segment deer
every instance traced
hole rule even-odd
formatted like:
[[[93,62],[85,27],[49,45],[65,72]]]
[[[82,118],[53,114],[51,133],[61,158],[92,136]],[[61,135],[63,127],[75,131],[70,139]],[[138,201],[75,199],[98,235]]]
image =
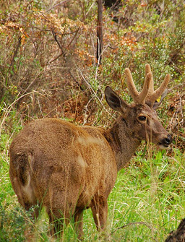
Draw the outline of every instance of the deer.
[[[170,74],[166,75],[163,82],[157,90],[154,90],[154,83],[150,64],[145,64],[145,78],[142,91],[138,92],[134,83],[130,69],[126,67],[125,71],[126,83],[130,94],[133,100],[131,104],[126,103],[109,85],[105,89],[105,97],[106,101],[111,108],[119,113],[118,117],[111,126],[107,128],[88,126],[79,126],[63,120],[55,118],[49,118],[37,119],[29,123],[16,135],[11,144],[9,149],[10,161],[9,174],[12,185],[19,202],[26,210],[33,208],[35,217],[38,218],[38,209],[44,207],[48,215],[51,228],[51,237],[59,232],[62,237],[64,223],[66,225],[74,218],[75,229],[79,239],[83,238],[83,210],[90,208],[98,231],[103,231],[106,227],[108,212],[108,197],[115,184],[118,171],[127,165],[133,155],[143,140],[154,143],[160,148],[166,148],[172,143],[172,137],[164,128],[158,118],[155,110],[159,106],[156,101],[165,91],[170,79]]]

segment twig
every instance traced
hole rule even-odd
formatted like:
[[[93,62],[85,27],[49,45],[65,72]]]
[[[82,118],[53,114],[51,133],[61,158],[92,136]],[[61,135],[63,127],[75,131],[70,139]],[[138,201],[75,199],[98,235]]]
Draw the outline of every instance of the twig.
[[[61,51],[61,53],[52,59],[53,60],[48,61],[47,65],[48,64],[50,64],[55,61],[60,57],[64,55],[63,54]]]
[[[65,56],[65,54],[63,50],[62,46],[58,40],[57,38],[57,34],[53,31],[55,30],[52,30],[52,33],[55,40],[57,44],[61,51],[61,53],[63,56],[64,58]]]
[[[18,40],[18,42],[15,50],[13,54],[9,69],[11,76],[13,76],[14,70],[15,56],[16,58],[19,49],[21,45],[21,37],[19,37]],[[13,72],[10,71],[11,69],[12,71]]]
[[[168,93],[169,93],[173,92],[171,91],[177,88],[181,88],[182,91],[185,86],[185,83],[181,83],[177,85],[176,85],[169,89],[168,88]]]
[[[110,112],[106,109],[104,105],[94,90],[90,84],[86,79],[83,74],[81,70],[77,67],[77,71],[78,70],[80,74],[87,86],[92,92],[96,98],[102,106],[105,111],[110,115],[112,116]]]
[[[13,107],[18,101],[26,96],[27,96],[33,93],[37,93],[41,95],[43,95],[39,92],[34,90],[35,91],[32,91],[28,93],[22,94],[24,95],[18,96],[22,93],[19,92],[17,99],[16,99],[6,108],[4,108],[6,109],[2,111],[4,111],[1,123],[0,124],[0,136],[1,138],[1,134],[3,127],[4,123],[10,112],[13,108]]]
[[[23,95],[22,95],[15,100],[13,100],[15,101],[11,103],[6,109],[3,116],[2,120],[0,124],[0,136],[1,138],[1,133],[3,126],[4,123],[9,113],[13,107],[16,102],[17,102],[24,97],[31,94],[33,92],[28,92],[30,93],[27,93]]]
[[[56,31],[55,33],[52,29],[52,33],[54,38],[58,45],[61,50],[61,51],[62,52],[53,59],[49,61],[48,60],[48,64],[52,63],[53,62],[59,58],[61,56],[65,57],[65,54],[62,47],[57,38]],[[69,47],[75,38],[80,28],[76,30],[76,31],[72,33],[67,33],[70,34],[74,34],[74,36],[68,45],[67,48],[69,48]],[[63,35],[65,35],[64,33]]]
[[[27,87],[24,91],[22,95],[24,95],[29,89],[36,81],[37,79],[45,70],[42,70],[34,79]]]
[[[73,37],[67,46],[68,49],[69,47],[77,35],[80,29],[79,27],[75,32],[74,36]]]
[[[65,0],[63,1],[62,1],[56,4],[47,10],[46,12],[48,12],[52,9],[67,2],[71,0]]]
[[[94,5],[95,4],[95,0],[89,8],[85,16],[87,17],[87,16]]]
[[[61,56],[65,57],[64,58],[65,63],[67,63],[66,56],[66,54],[63,50],[63,48],[59,41],[58,42],[57,35],[54,31],[53,29],[52,32],[54,38],[57,43],[57,44],[61,51],[61,54],[57,57]],[[69,70],[69,74],[70,74],[73,80],[78,86],[83,92],[83,88],[78,82],[73,75],[71,71],[72,70]]]

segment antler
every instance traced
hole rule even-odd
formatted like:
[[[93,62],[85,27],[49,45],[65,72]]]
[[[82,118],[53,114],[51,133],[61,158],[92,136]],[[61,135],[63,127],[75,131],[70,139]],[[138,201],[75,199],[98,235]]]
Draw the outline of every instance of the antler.
[[[150,105],[151,106],[153,106],[155,102],[162,94],[165,90],[167,86],[170,79],[170,75],[168,73],[166,76],[163,82],[159,88],[155,91],[154,90],[154,86],[153,77],[150,66],[149,64],[146,64],[145,69],[145,80],[143,88],[141,92],[139,93],[137,90],[133,81],[132,75],[128,67],[127,69],[126,67],[125,72],[127,82],[127,86],[132,97],[135,103],[142,104],[146,103]]]
[[[125,72],[127,82],[127,86],[132,97],[135,103],[142,104],[143,104],[145,103],[145,99],[148,93],[148,91],[149,89],[152,76],[152,74],[150,72],[146,74],[144,85],[142,91],[139,93],[137,90],[133,81],[132,75],[128,67],[127,69],[126,67]]]
[[[156,100],[164,93],[166,88],[168,84],[170,79],[170,75],[168,73],[165,77],[165,78],[163,82],[158,89],[154,91],[154,89],[153,74],[152,76],[149,88],[147,97],[146,98],[146,102],[150,104],[152,106],[153,106]],[[146,64],[145,69],[145,74],[151,73],[152,75],[151,69],[149,64]]]

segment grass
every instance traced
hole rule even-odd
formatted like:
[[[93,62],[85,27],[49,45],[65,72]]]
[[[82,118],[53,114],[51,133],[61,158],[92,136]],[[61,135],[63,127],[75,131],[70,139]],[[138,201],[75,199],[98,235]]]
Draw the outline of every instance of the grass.
[[[120,171],[115,188],[110,197],[110,204],[109,208],[114,211],[113,228],[115,228],[116,231],[113,237],[117,235],[117,239],[121,239],[125,241],[163,241],[169,231],[170,231],[176,227],[179,221],[184,215],[184,184],[183,179],[184,175],[183,160],[182,155],[177,152],[173,158],[169,158],[164,154],[163,154],[159,151],[155,158],[148,160],[140,158],[140,154],[136,157],[136,161],[141,163],[133,163],[128,167]],[[116,229],[124,225],[126,226],[116,230]],[[113,203],[117,203],[113,207]]]
[[[184,155],[177,149],[173,150],[174,155],[170,157],[163,151],[150,152],[149,158],[146,160],[146,154],[143,154],[143,150],[138,151],[136,156],[132,160],[128,167],[121,170],[118,175],[116,184],[109,197],[109,209],[108,224],[106,233],[106,239],[97,232],[93,220],[92,215],[90,210],[86,210],[84,214],[84,241],[103,241],[108,239],[110,241],[163,241],[171,230],[175,229],[185,214],[185,192],[184,194],[185,180]],[[20,207],[11,185],[8,172],[9,167],[8,148],[10,140],[9,135],[2,135],[1,152],[0,165],[0,241],[23,241],[27,240],[34,241],[51,241],[51,238],[48,236],[49,232],[48,220],[45,211],[42,211],[38,221],[34,222],[31,216],[31,212],[27,212]],[[63,241],[78,241],[74,229],[74,224],[72,223],[65,229]]]

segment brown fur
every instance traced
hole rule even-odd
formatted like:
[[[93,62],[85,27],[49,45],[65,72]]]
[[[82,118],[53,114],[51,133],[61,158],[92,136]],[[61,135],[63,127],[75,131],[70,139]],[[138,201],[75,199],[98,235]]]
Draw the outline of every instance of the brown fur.
[[[107,199],[115,183],[118,171],[127,164],[143,139],[158,144],[167,146],[166,141],[168,134],[158,120],[155,111],[146,104],[134,104],[130,106],[123,101],[110,87],[107,87],[105,93],[108,104],[115,110],[120,112],[120,116],[115,122],[111,128],[107,129],[86,126],[82,127],[57,119],[40,119],[30,123],[14,138],[10,147],[10,176],[13,187],[21,205],[27,209],[37,204],[42,207],[45,206],[51,223],[55,225],[52,233],[62,230],[62,223],[59,219],[63,218],[67,225],[72,215],[76,223],[76,229],[80,238],[83,233],[82,228],[83,210],[90,207],[92,210],[94,220],[98,229],[102,229],[106,226],[107,212],[108,208]],[[143,121],[139,120],[139,116],[145,116],[147,120]]]
[[[185,219],[182,219],[182,220],[179,225],[176,231],[172,231],[169,235],[165,241],[166,242],[185,242]]]

